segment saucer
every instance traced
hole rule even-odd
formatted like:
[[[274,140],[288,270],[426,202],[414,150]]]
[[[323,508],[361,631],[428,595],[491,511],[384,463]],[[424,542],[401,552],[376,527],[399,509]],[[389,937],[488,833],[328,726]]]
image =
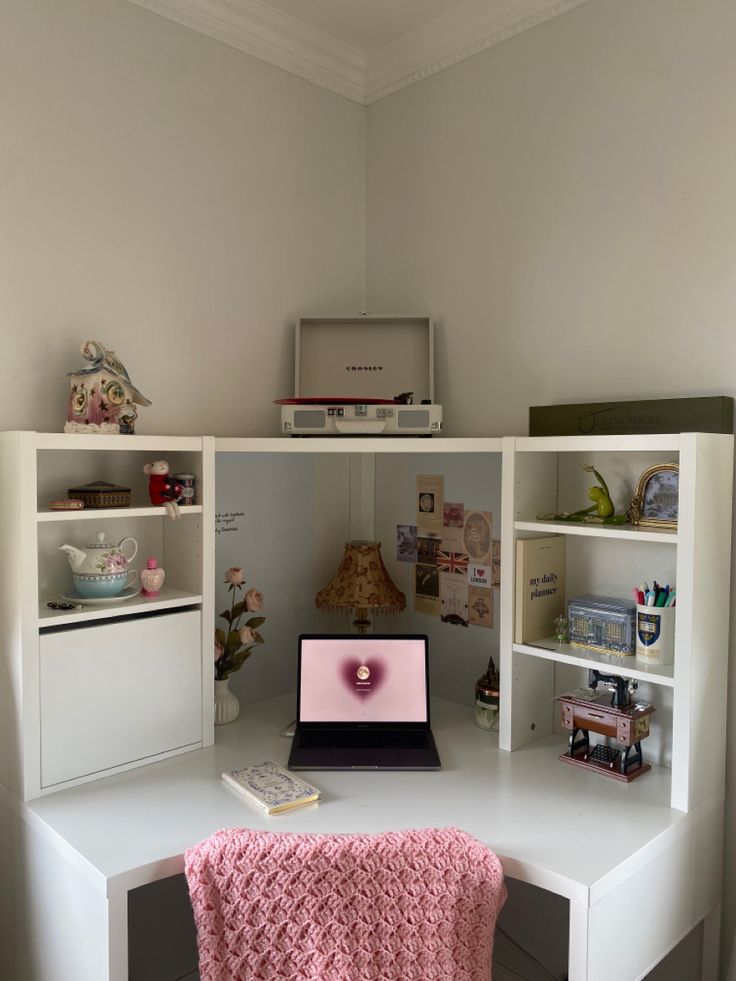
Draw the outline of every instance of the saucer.
[[[116,596],[110,597],[100,597],[92,598],[84,597],[75,591],[68,594],[62,594],[61,599],[66,602],[77,604],[90,605],[105,605],[119,603],[129,600],[139,595],[140,591],[140,586],[127,586],[121,593]]]

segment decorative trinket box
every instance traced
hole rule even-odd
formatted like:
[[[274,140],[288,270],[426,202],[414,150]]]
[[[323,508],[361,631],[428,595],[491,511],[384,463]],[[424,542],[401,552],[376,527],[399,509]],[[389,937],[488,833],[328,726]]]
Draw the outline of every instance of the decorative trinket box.
[[[67,511],[82,510],[84,507],[84,503],[82,500],[73,498],[69,498],[65,499],[59,499],[50,501],[48,504],[49,509],[53,511]]]
[[[636,605],[631,601],[589,594],[570,599],[568,605],[568,612],[570,644],[604,652],[622,655],[632,655],[635,651],[635,615]]]
[[[133,385],[129,373],[114,351],[108,349],[98,341],[88,340],[81,344],[81,356],[88,362],[86,366],[67,373],[70,387],[67,399],[65,432],[80,433],[134,434],[137,415],[137,406],[148,406],[152,403]]]
[[[124,508],[130,506],[131,488],[116,485],[102,481],[98,481],[75,488],[69,488],[68,493],[69,497],[81,500],[85,508],[95,509],[110,508]]]

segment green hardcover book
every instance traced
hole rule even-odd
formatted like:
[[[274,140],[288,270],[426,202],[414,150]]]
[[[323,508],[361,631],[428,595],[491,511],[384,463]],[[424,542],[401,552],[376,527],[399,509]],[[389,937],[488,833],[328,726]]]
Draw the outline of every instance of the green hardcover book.
[[[649,434],[689,432],[734,433],[734,398],[725,396],[688,398],[535,406],[529,408],[529,436]]]

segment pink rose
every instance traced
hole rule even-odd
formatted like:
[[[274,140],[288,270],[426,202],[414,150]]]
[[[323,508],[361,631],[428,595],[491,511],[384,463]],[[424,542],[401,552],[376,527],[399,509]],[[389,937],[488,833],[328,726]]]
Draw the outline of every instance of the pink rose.
[[[244,581],[244,577],[243,570],[238,567],[231,567],[226,572],[224,581],[234,586],[240,586]]]
[[[254,643],[256,639],[255,631],[251,628],[246,626],[240,629],[239,634],[241,644],[245,646],[246,645]]]
[[[246,593],[244,598],[246,610],[249,612],[260,611],[263,607],[263,594],[254,588],[250,588]]]
[[[224,652],[224,646],[217,641],[215,641],[214,650],[214,660],[216,663],[220,659]]]

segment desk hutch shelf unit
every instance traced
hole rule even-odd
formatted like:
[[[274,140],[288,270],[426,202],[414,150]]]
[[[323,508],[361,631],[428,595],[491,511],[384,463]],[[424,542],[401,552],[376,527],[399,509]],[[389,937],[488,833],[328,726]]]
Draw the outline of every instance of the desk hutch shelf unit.
[[[48,582],[39,562],[73,533],[92,538],[96,522],[88,516],[50,518],[45,503],[79,481],[80,460],[90,476],[133,485],[145,460],[163,456],[198,476],[201,508],[173,524],[136,499],[129,511],[108,513],[109,538],[155,530],[154,542],[169,568],[190,568],[174,579],[167,616],[196,613],[202,621],[199,693],[202,722],[197,748],[212,740],[211,630],[214,619],[215,549],[230,547],[214,535],[214,485],[246,470],[259,475],[261,496],[248,519],[276,528],[276,510],[290,489],[286,478],[277,487],[262,474],[276,460],[276,471],[315,477],[319,489],[311,498],[299,482],[291,487],[330,566],[338,559],[334,541],[377,532],[389,554],[388,530],[412,518],[407,508],[415,473],[453,473],[458,482],[488,474],[498,485],[501,549],[500,625],[493,631],[465,631],[417,613],[394,626],[430,632],[433,664],[440,661],[432,720],[444,768],[438,773],[319,773],[312,777],[325,793],[321,805],[280,816],[278,831],[352,833],[457,823],[501,855],[507,875],[563,898],[569,909],[567,976],[572,981],[638,981],[702,920],[705,925],[702,981],[716,981],[724,788],[725,686],[727,656],[733,439],[716,435],[471,439],[251,439],[75,438],[18,433],[1,437],[4,520],[2,614],[7,625],[4,668],[12,678],[5,717],[23,707],[17,724],[3,734],[7,755],[0,788],[0,836],[24,875],[22,903],[6,907],[21,968],[33,963],[32,981],[130,981],[128,911],[135,889],[181,873],[185,849],[223,826],[276,827],[233,795],[219,778],[222,770],[269,758],[285,762],[289,744],[279,733],[293,717],[293,695],[287,693],[243,707],[237,723],[223,727],[207,752],[178,753],[181,748],[109,769],[48,788],[42,786],[39,664],[44,637],[64,636],[61,630],[95,631],[125,623],[140,624],[159,644],[164,632],[148,629],[138,610],[86,611],[77,623],[70,614],[40,612]],[[655,670],[631,657],[611,659],[567,646],[514,644],[515,541],[554,533],[566,536],[566,594],[596,592],[627,597],[635,582],[655,578],[677,584],[675,665]],[[656,705],[648,751],[653,770],[628,785],[559,762],[567,744],[554,696],[584,683],[587,669],[599,665],[640,682],[639,694]],[[646,467],[669,461],[681,465],[678,531],[541,523],[537,514],[580,507],[591,482],[580,464],[591,463],[604,473],[620,511]],[[498,735],[475,727],[471,702],[450,694],[464,646],[478,643],[500,663],[502,702]],[[195,554],[193,528],[201,526],[201,551],[191,567],[170,557]],[[111,466],[102,474],[87,465],[97,450]],[[157,981],[182,977],[180,966],[155,974]],[[36,936],[33,955],[15,937]],[[350,504],[330,511],[339,491]],[[64,888],[52,918],[43,913]],[[9,763],[21,758],[20,774]]]
[[[17,432],[0,434],[1,486],[3,518],[0,607],[5,628],[2,637],[4,671],[9,684],[2,685],[1,781],[19,797],[26,800],[173,754],[213,743],[211,661],[209,639],[212,619],[213,563],[212,503],[214,494],[213,441],[199,437],[119,436]],[[167,575],[159,596],[90,605],[67,611],[48,608],[47,603],[73,591],[72,574],[61,543],[85,547],[101,531],[112,544],[131,535],[139,545],[131,566],[139,572],[149,555],[157,556]],[[172,522],[163,508],[150,505],[144,463],[166,457],[172,470],[196,475],[198,504],[182,509],[182,519]],[[99,480],[131,487],[131,507],[52,512],[47,502],[67,496],[68,488]]]
[[[556,644],[552,637],[530,644],[513,643],[514,597],[509,576],[502,619],[502,677],[513,681],[502,688],[501,746],[512,751],[557,730],[557,694],[585,681],[582,669],[594,668],[638,681],[637,699],[655,703],[654,736],[643,743],[644,751],[671,770],[671,806],[685,812],[724,792],[724,758],[715,748],[725,746],[726,691],[729,620],[733,437],[715,434],[519,438],[504,464],[504,499],[507,505],[503,539],[506,570],[513,569],[516,539],[557,534],[567,537],[566,599],[589,592],[630,599],[632,586],[652,579],[677,585],[677,609],[674,665],[651,666],[631,656],[606,655],[573,646]],[[595,480],[583,471],[582,464],[593,464],[608,482],[619,513],[626,510],[639,476],[652,464],[679,463],[679,511],[676,531],[652,527],[610,526],[538,520],[537,515],[575,510],[586,500],[585,491]]]

